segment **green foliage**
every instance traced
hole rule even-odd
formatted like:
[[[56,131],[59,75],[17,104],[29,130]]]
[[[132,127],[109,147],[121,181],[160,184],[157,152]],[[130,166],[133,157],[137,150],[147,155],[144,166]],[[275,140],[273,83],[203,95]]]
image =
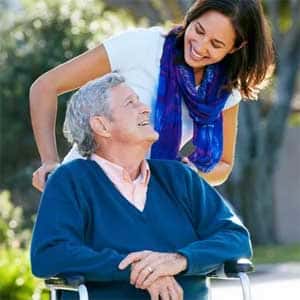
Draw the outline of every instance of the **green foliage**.
[[[33,277],[30,270],[28,253],[24,248],[28,248],[28,244],[30,236],[30,232],[27,230],[22,230],[23,216],[21,207],[14,207],[10,200],[10,194],[7,190],[0,193],[0,238],[1,242],[0,249],[0,300],[22,300],[34,298],[35,299],[41,299],[42,289],[42,282]]]
[[[101,42],[103,38],[120,30],[134,25],[131,17],[124,11],[111,12],[106,9],[102,2],[94,0],[79,0],[53,1],[43,0],[39,1],[24,1],[26,8],[5,23],[0,23],[1,48],[0,55],[0,103],[1,137],[0,142],[1,180],[0,187],[11,188],[15,187],[16,179],[19,183],[29,176],[36,165],[26,169],[38,156],[34,142],[30,122],[28,96],[30,86],[37,77],[49,69],[79,54]],[[61,153],[65,152],[67,146],[61,133],[61,126],[64,113],[64,107],[67,95],[62,97],[59,107],[57,134]],[[29,180],[25,181],[30,184]]]
[[[294,244],[292,245],[281,246],[277,245],[259,246],[258,246],[254,248],[254,256],[253,258],[254,264],[271,264],[275,263],[292,262],[300,262],[300,244]]]
[[[11,189],[14,203],[21,204],[29,217],[23,219],[23,210],[19,207],[14,208],[10,200],[11,194],[6,191],[0,192],[0,300],[16,300],[39,299],[41,281],[34,279],[30,271],[28,255],[26,251],[21,249],[27,249],[30,236],[30,232],[21,228],[31,225],[31,214],[36,210],[36,206],[38,194],[31,189],[31,173],[38,165],[38,156],[33,138],[30,122],[28,96],[30,87],[36,78],[49,69],[73,57],[98,44],[106,37],[111,35],[124,28],[134,26],[134,21],[126,11],[108,11],[101,1],[93,0],[43,0],[37,1],[25,0],[23,10],[16,13],[4,10],[9,6],[1,5],[0,14],[0,116],[0,189]],[[57,132],[59,149],[60,153],[65,152],[67,146],[61,133],[61,126],[64,114],[64,105],[69,95],[60,97]]]
[[[27,247],[30,237],[30,231],[22,229],[23,221],[23,212],[21,207],[14,207],[10,200],[10,193],[7,191],[2,191],[0,194],[0,238],[2,247],[11,248],[23,248]]]
[[[111,11],[107,9],[101,1],[93,0],[43,0],[37,1],[23,0],[24,9],[17,13],[0,11],[0,87],[0,189],[8,189],[12,191],[12,198],[14,203],[23,207],[26,218],[25,225],[30,228],[32,224],[31,216],[36,210],[39,195],[31,186],[31,179],[32,173],[39,165],[39,159],[31,128],[29,110],[29,90],[31,85],[42,73],[100,43],[106,37],[116,33],[122,29],[134,26],[133,18],[124,10]],[[65,104],[70,95],[67,94],[59,97],[57,124],[56,132],[58,149],[61,157],[66,153],[68,146],[62,134],[62,126],[65,109]]]
[[[292,112],[289,118],[289,126],[294,127],[300,127],[300,113],[298,112],[294,112],[293,114]]]
[[[30,267],[28,261],[28,253],[22,250],[18,249],[14,249],[0,248],[0,279],[1,277],[0,286],[0,300],[20,300],[37,299],[41,299],[42,291],[42,283],[31,275]],[[46,299],[45,297],[42,298]]]

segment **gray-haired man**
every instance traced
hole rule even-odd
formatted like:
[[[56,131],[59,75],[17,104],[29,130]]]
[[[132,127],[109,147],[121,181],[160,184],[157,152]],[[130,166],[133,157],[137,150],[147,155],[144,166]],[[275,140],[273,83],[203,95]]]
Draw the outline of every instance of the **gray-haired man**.
[[[203,276],[225,261],[251,255],[251,247],[248,232],[217,192],[205,182],[193,171],[179,162],[162,160],[144,160],[153,142],[159,137],[149,122],[149,108],[142,103],[134,91],[126,85],[123,78],[117,74],[113,73],[89,83],[74,94],[68,106],[65,124],[65,132],[71,142],[77,143],[79,151],[89,159],[79,159],[59,167],[49,180],[43,195],[33,236],[31,255],[33,273],[38,276],[45,277],[78,273],[84,276],[90,291],[91,299],[150,299],[183,299],[195,300],[207,298],[207,287]]]

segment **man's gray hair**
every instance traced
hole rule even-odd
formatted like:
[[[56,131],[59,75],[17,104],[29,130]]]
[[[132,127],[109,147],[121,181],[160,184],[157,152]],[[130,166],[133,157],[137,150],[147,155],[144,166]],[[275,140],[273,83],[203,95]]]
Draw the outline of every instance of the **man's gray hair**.
[[[64,135],[71,144],[76,143],[80,154],[86,157],[94,153],[97,147],[92,129],[91,129],[89,121],[91,117],[100,115],[110,117],[110,103],[109,105],[110,90],[114,87],[125,82],[124,77],[117,73],[110,73],[102,77],[89,82],[79,89],[77,92],[72,95],[67,107],[63,131]]]

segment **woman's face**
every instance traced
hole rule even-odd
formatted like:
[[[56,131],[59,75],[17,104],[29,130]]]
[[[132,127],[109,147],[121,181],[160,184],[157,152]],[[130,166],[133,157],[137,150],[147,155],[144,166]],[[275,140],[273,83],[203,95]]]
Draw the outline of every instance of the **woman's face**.
[[[236,35],[234,28],[229,18],[214,10],[212,10],[205,13],[190,23],[186,30],[184,38],[184,55],[185,61],[188,65],[196,70],[204,67],[208,65],[216,63],[220,61],[228,54],[234,52],[234,46]]]

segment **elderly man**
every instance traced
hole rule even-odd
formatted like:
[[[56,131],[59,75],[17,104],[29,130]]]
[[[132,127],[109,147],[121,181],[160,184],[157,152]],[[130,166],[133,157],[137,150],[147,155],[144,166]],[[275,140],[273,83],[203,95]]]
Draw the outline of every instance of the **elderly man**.
[[[63,276],[70,274],[80,274],[84,276],[92,299],[131,299],[175,300],[180,299],[200,300],[207,299],[207,288],[204,276],[224,261],[252,255],[248,232],[218,193],[189,168],[181,163],[173,161],[157,160],[144,160],[150,146],[159,138],[149,122],[149,108],[144,105],[133,90],[127,86],[120,75],[112,73],[94,81],[90,82],[73,95],[68,106],[64,128],[65,134],[72,143],[77,143],[79,151],[88,159],[78,159],[60,166],[50,177],[42,198],[33,235],[31,250],[32,271],[38,277]],[[65,299],[77,299],[72,292],[68,292]]]

